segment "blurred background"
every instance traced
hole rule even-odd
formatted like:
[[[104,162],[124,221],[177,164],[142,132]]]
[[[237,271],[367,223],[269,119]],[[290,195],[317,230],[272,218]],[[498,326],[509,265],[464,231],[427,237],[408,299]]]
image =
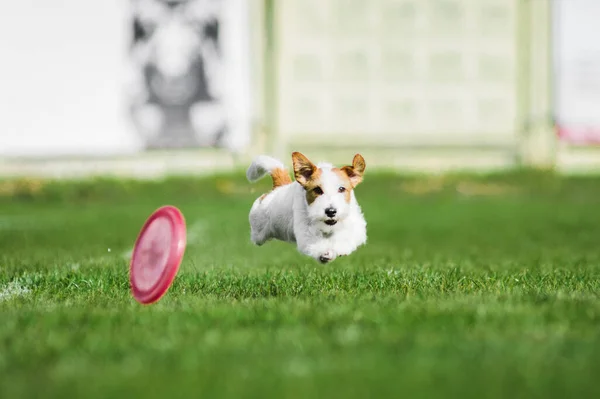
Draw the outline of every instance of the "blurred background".
[[[166,174],[207,173],[244,167],[252,156],[266,152],[288,160],[290,151],[302,151],[311,157],[347,163],[355,152],[362,152],[371,167],[403,170],[436,171],[452,169],[484,170],[525,166],[589,172],[600,168],[600,51],[600,0],[63,0],[51,3],[40,0],[22,0],[4,4],[0,16],[0,175],[61,177],[106,174],[152,177]]]

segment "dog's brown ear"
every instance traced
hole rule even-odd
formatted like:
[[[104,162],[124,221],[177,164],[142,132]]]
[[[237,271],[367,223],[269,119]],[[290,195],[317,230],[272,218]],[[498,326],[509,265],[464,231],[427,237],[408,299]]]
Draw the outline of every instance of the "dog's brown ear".
[[[317,170],[317,167],[305,156],[299,152],[293,152],[292,155],[293,166],[295,178],[302,186],[305,186],[311,179]]]
[[[355,187],[362,181],[365,169],[366,169],[366,164],[364,158],[360,154],[356,154],[353,159],[352,166],[345,166],[340,169],[345,172],[349,179],[353,187]]]

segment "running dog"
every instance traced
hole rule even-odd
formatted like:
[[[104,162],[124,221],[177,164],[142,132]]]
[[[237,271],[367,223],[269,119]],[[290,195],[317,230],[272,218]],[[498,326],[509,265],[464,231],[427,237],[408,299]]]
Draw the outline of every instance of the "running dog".
[[[255,158],[247,170],[246,176],[250,182],[254,182],[268,174],[273,178],[273,189],[256,199],[249,213],[252,242],[259,246],[272,239],[296,244],[299,252],[315,259],[324,264],[333,261],[339,256],[349,255],[366,242],[367,238],[365,219],[355,196],[354,189],[362,180],[366,166],[364,158],[359,154],[355,154],[351,166],[335,167],[329,163],[314,164],[305,156],[298,152],[293,152],[292,157],[295,182],[291,178],[283,163],[269,156],[261,155]]]

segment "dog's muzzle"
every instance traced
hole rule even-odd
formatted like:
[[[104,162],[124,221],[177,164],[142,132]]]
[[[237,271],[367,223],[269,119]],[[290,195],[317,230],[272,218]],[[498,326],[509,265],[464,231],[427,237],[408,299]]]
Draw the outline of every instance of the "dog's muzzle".
[[[325,224],[332,226],[336,224],[337,222],[338,221],[333,218],[335,217],[337,213],[337,209],[333,207],[329,207],[324,210],[324,212],[328,219],[325,220]]]

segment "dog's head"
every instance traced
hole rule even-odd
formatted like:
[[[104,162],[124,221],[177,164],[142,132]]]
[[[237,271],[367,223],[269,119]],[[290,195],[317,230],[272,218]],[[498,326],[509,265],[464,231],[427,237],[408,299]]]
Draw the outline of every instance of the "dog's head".
[[[364,158],[358,153],[354,157],[351,166],[344,166],[338,169],[329,164],[314,165],[305,155],[295,151],[292,156],[295,179],[304,189],[308,206],[308,216],[314,222],[321,222],[331,227],[348,216],[353,198],[353,190],[362,180],[366,166]]]

